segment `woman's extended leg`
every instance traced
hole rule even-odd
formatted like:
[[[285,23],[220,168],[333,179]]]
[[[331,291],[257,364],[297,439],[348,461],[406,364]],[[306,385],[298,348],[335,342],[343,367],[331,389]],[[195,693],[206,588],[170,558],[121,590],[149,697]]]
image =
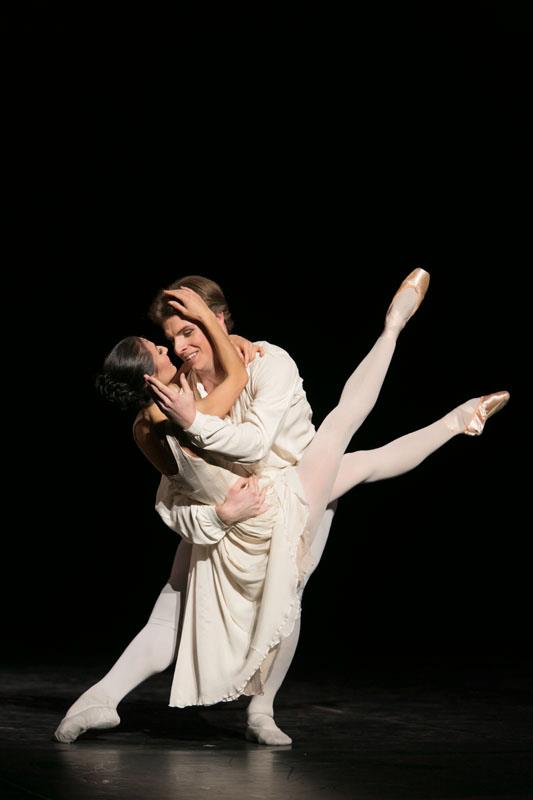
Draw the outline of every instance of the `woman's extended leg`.
[[[425,458],[438,449],[455,436],[467,432],[468,427],[475,418],[475,412],[484,398],[475,398],[459,406],[434,423],[403,436],[381,447],[371,450],[344,454],[341,460],[340,467],[331,492],[331,500],[335,500],[360,483],[367,483],[399,476],[418,466]],[[494,410],[499,410],[508,401],[501,397],[498,407]],[[496,411],[492,410],[489,414],[485,414],[483,422]],[[492,398],[506,393],[485,396]]]
[[[298,468],[299,476],[309,503],[310,513],[309,526],[312,531],[317,529],[332,492],[333,485],[339,470],[342,457],[352,437],[372,409],[377,399],[393,355],[398,334],[419,306],[427,287],[428,275],[422,270],[417,270],[404,281],[387,312],[384,331],[371,350],[346,383],[337,406],[324,420],[311,443],[306,449]],[[420,278],[426,281],[420,289]]]
[[[179,638],[180,618],[183,612],[191,545],[183,541],[178,546],[169,581],[162,589],[147,623],[127,647],[108,673],[98,682],[81,695],[68,711],[55,733],[55,738],[62,742],[73,742],[83,733],[92,728],[102,729],[114,727],[120,723],[116,708],[119,702],[131,691],[149,677],[166,669],[173,662]]]

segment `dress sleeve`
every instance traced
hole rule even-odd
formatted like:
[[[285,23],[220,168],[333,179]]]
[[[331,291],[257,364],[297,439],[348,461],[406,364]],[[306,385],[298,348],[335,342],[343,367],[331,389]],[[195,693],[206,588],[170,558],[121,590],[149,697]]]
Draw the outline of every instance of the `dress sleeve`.
[[[222,522],[212,505],[191,505],[190,500],[183,492],[183,488],[180,483],[171,477],[163,475],[157,492],[155,508],[164,523],[188,542],[197,544],[212,545],[222,539],[231,526]]]

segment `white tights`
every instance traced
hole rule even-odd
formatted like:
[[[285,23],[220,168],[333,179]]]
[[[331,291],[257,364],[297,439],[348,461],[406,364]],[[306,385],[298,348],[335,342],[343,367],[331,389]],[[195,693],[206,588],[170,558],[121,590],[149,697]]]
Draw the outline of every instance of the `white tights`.
[[[394,352],[396,342],[395,338],[382,334],[369,353],[349,378],[344,387],[338,404],[325,418],[312,441],[305,450],[297,469],[309,506],[309,527],[311,531],[317,529],[325,509],[331,498],[334,484],[339,472],[343,456],[352,437],[375,405]]]
[[[178,547],[169,579],[157,599],[147,623],[130,643],[108,673],[98,682],[81,695],[78,699],[67,711],[66,717],[70,717],[91,706],[104,706],[116,708],[119,702],[131,691],[150,676],[163,671],[173,663],[176,654],[182,619],[191,547],[187,542],[181,541]]]
[[[463,404],[432,424],[401,437],[381,447],[369,451],[344,452],[351,438],[375,404],[394,351],[395,340],[385,333],[378,340],[370,352],[345,384],[338,406],[326,418],[306,451],[297,469],[310,506],[310,528],[317,527],[311,546],[315,554],[314,564],[318,564],[328,538],[334,511],[334,502],[356,485],[399,476],[416,467],[428,456],[456,435],[462,433],[477,405],[477,398]],[[300,631],[299,619],[291,635],[282,641],[262,695],[254,695],[248,707],[248,714],[257,713],[273,716],[273,705],[276,694],[286,675],[296,650]]]
[[[360,483],[369,482],[395,477],[412,469],[422,462],[425,458],[463,430],[462,419],[463,405],[433,424],[397,439],[382,447],[372,450],[349,453],[342,456],[339,471],[331,489],[330,502],[320,522],[311,546],[314,555],[313,564],[318,565],[328,537],[334,512],[335,500]],[[261,713],[273,717],[273,706],[275,697],[287,673],[297,648],[300,631],[300,619],[296,624],[291,635],[281,642],[262,695],[255,695],[248,706],[248,714]],[[306,576],[305,586],[312,572]],[[469,406],[475,409],[475,404],[470,402]]]

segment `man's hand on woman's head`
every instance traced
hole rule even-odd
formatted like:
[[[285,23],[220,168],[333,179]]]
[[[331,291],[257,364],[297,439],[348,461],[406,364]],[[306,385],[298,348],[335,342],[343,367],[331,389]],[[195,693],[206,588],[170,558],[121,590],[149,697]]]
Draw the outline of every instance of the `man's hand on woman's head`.
[[[163,413],[173,422],[183,429],[189,428],[192,424],[196,415],[196,403],[193,391],[191,389],[184,374],[179,377],[181,389],[175,384],[165,385],[154,376],[148,375],[144,376],[146,382],[156,403]]]

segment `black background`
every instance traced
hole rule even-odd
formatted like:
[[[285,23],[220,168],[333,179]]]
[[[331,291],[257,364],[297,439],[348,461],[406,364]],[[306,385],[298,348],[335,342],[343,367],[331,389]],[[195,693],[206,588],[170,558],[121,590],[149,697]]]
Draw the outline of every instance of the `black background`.
[[[402,335],[381,398],[349,449],[371,448],[430,422],[471,397],[507,388],[513,399],[479,438],[457,437],[415,471],[392,481],[359,487],[341,502],[324,558],[307,591],[297,668],[351,667],[353,650],[360,659],[400,660],[517,658],[529,650],[529,413],[526,389],[530,359],[525,340],[529,325],[530,207],[526,188],[530,179],[527,114],[527,33],[518,14],[489,3],[471,3],[467,11],[438,5],[431,15],[415,4],[392,14],[383,5],[346,20],[313,12],[278,20],[268,11],[263,19],[203,11],[170,19],[156,11],[33,3],[24,25],[24,47],[13,70],[21,128],[12,157],[17,175],[14,205],[22,200],[13,291],[6,294],[17,320],[9,330],[7,433],[15,438],[14,486],[5,507],[16,512],[7,529],[6,652],[15,658],[89,662],[98,656],[114,658],[145,621],[170,568],[176,541],[152,510],[158,478],[131,441],[130,420],[103,405],[94,394],[93,379],[106,353],[119,338],[132,333],[157,337],[145,314],[155,291],[183,274],[201,273],[222,283],[240,334],[284,346],[298,362],[317,425],[336,401],[344,381],[378,336],[390,298],[405,275],[419,264],[431,271],[432,283],[424,304]]]

